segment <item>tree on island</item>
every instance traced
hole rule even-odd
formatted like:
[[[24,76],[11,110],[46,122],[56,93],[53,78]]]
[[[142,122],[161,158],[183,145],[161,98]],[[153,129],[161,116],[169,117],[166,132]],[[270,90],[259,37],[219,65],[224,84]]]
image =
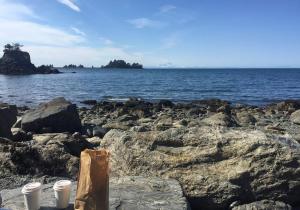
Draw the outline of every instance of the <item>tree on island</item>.
[[[3,53],[4,51],[4,53],[14,51],[21,51],[21,47],[22,47],[24,46],[18,43],[13,43],[11,44],[6,44],[4,47]]]
[[[134,64],[127,63],[123,60],[112,60],[114,61],[110,61],[106,66],[101,66],[101,68],[115,68],[132,69],[143,69],[143,65],[142,65],[138,63],[132,63]]]
[[[85,68],[82,64],[78,65],[78,66],[74,64],[71,64],[63,66],[63,68]]]

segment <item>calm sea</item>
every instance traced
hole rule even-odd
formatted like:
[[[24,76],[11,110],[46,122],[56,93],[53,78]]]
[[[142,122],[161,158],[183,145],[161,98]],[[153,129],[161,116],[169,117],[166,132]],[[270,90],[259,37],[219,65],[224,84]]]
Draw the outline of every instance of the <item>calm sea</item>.
[[[234,103],[243,103],[255,105],[262,105],[284,99],[300,99],[300,69],[156,69],[134,70],[71,69],[67,70],[62,70],[64,74],[50,75],[8,76],[0,75],[0,101],[20,105],[32,106],[59,96],[63,96],[75,103],[89,99],[104,100],[125,100],[129,97],[138,97],[149,100],[169,99],[175,101],[189,101],[201,99],[217,98],[221,99],[228,100]]]

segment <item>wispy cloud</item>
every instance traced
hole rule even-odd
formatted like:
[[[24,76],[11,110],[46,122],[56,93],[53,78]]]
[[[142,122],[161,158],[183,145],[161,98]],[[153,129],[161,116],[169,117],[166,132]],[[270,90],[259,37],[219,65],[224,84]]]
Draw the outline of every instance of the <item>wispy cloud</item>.
[[[77,34],[82,36],[86,36],[86,33],[76,27],[71,27],[72,30]]]
[[[148,18],[137,18],[135,19],[131,19],[127,21],[128,23],[132,24],[135,28],[142,29],[148,27],[160,27],[164,25],[165,24],[159,21],[153,20],[152,20]]]
[[[76,35],[70,34],[60,29],[55,28],[47,25],[43,25],[36,23],[27,21],[9,20],[4,20],[0,19],[0,38],[1,42],[7,43],[14,42],[29,43],[41,45],[52,45],[61,46],[82,43],[85,41],[84,37]],[[23,33],[19,33],[20,30]]]
[[[62,29],[40,23],[31,18],[38,17],[31,8],[23,4],[18,3],[14,3],[9,0],[0,0],[0,44],[2,45],[6,43],[15,42],[20,42],[25,44],[29,43],[39,45],[50,45],[63,46],[76,44],[85,42],[85,38],[81,35],[69,33]]]
[[[157,66],[161,63],[168,62],[163,57],[156,54],[151,55],[136,51],[135,47],[125,46],[117,46],[110,38],[100,37],[100,39],[105,46],[100,47],[89,46],[87,40],[87,35],[79,28],[71,27],[72,33],[69,28],[63,28],[52,25],[44,24],[42,15],[40,18],[28,5],[9,0],[0,0],[0,47],[7,43],[18,42],[25,45],[23,49],[29,52],[33,63],[37,65],[46,64],[53,64],[57,66],[61,66],[69,63],[89,65],[102,65],[113,59],[123,59],[129,62],[137,62],[142,63],[147,66]],[[152,26],[150,27],[160,25],[155,21],[148,23],[144,23],[143,27]],[[2,54],[1,49],[0,54]]]
[[[112,40],[104,37],[99,37],[100,40],[103,44],[108,45],[113,45],[114,43]]]
[[[58,2],[63,4],[67,6],[71,9],[77,12],[80,12],[80,10],[79,6],[74,3],[74,0],[57,0]]]
[[[166,13],[176,9],[177,7],[173,5],[164,5],[160,7],[160,13]]]
[[[38,18],[38,16],[34,13],[32,9],[27,6],[24,5],[19,3],[15,3],[10,1],[4,0],[0,0],[0,18],[19,19],[24,18],[22,17]]]

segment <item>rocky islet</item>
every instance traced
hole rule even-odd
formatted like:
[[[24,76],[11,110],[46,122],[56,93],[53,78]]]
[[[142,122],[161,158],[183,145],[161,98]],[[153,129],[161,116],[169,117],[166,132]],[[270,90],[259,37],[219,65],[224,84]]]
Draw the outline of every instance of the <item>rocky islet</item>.
[[[16,43],[12,45],[10,44],[5,45],[5,47],[3,51],[4,53],[2,57],[1,59],[0,57],[0,74],[11,75],[20,75],[39,74],[54,74],[61,73],[56,69],[55,69],[50,66],[43,65],[38,67],[31,63],[30,54],[27,52],[23,51],[20,49],[21,45]]]

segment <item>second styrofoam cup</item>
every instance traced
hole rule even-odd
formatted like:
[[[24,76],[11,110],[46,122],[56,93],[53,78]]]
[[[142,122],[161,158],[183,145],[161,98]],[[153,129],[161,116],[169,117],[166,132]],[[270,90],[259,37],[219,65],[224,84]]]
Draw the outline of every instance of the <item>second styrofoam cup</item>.
[[[55,196],[56,204],[56,208],[60,209],[64,209],[68,207],[70,198],[71,188],[71,181],[67,180],[62,180],[57,182],[56,182],[53,187]]]

